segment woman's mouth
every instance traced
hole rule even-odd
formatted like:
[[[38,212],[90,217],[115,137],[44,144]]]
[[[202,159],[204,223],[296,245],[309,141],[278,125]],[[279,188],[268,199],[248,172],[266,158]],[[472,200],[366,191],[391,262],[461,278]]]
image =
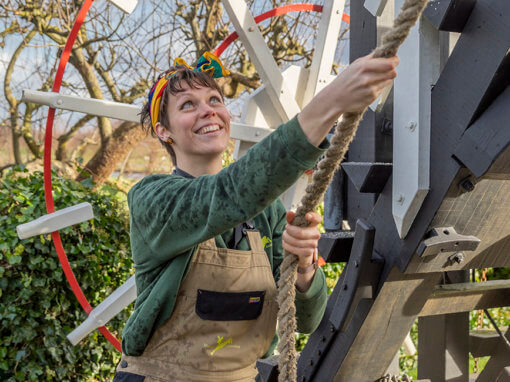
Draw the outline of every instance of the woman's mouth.
[[[218,131],[221,129],[219,125],[215,124],[211,124],[213,125],[208,125],[201,128],[195,133],[199,135],[204,135],[210,133]]]

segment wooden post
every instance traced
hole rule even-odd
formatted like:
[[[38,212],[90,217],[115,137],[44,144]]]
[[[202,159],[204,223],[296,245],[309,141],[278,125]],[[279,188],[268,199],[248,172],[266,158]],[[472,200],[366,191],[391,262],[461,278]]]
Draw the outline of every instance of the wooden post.
[[[461,312],[450,314],[424,317],[420,317],[418,323],[418,378],[423,379],[427,378],[435,382],[469,382],[469,312]],[[467,282],[469,281],[469,271],[445,272],[446,283],[453,284]]]

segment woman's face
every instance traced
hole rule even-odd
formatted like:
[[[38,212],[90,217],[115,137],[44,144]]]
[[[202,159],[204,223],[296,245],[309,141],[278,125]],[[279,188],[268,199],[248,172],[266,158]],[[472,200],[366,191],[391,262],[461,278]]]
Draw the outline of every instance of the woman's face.
[[[169,125],[168,136],[174,140],[173,146],[177,159],[177,163],[189,160],[195,161],[202,159],[209,160],[214,157],[220,156],[227,147],[230,136],[230,115],[224,104],[218,91],[208,87],[191,88],[184,82],[183,91],[174,95],[170,94],[168,105]]]

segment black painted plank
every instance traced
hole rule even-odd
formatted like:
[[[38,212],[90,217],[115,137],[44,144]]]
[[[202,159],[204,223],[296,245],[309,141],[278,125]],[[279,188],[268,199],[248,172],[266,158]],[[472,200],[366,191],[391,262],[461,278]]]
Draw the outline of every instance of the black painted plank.
[[[377,18],[368,11],[364,6],[364,1],[352,1],[350,5],[350,33],[349,56],[350,63],[354,61],[358,58],[366,55],[370,53],[375,49],[377,42]]]
[[[383,189],[392,171],[392,163],[378,163],[356,162],[345,162],[341,166],[358,191],[362,193],[380,193]]]
[[[488,106],[487,96],[494,92],[495,81],[500,82],[499,75],[501,66],[506,58],[510,44],[510,0],[478,0],[460,38],[459,39],[434,88],[433,94],[444,94],[442,104],[436,104],[434,113],[440,114],[443,119],[447,119],[463,132],[482,111],[483,105]]]
[[[322,233],[318,243],[318,251],[325,261],[329,263],[340,262],[347,262],[349,258],[354,240],[354,231],[336,231],[332,232]]]
[[[380,195],[368,221],[376,227],[375,250],[385,257],[387,268],[394,264],[403,272],[426,232],[450,185],[461,166],[459,162],[452,157],[465,131],[468,127],[490,86],[510,45],[510,0],[478,0],[461,36],[432,93],[431,132],[430,190],[405,240],[400,239],[392,218],[392,207],[391,178],[385,189]],[[493,14],[498,14],[494,21]],[[507,32],[506,36],[500,35]]]
[[[443,31],[458,32],[462,32],[463,29],[475,5],[476,0],[430,0],[423,14],[436,28]]]
[[[400,240],[393,221],[391,208],[392,198],[390,177],[367,221],[376,228],[374,257],[381,256],[385,261],[385,272],[381,277],[381,284],[385,281],[393,265],[398,265],[401,271],[405,269],[415,250],[429,228],[431,222],[461,166],[453,155],[464,133],[477,113],[494,80],[509,46],[504,43],[510,36],[508,32],[510,25],[510,0],[478,0],[473,12],[466,25],[463,34],[432,93],[431,170],[431,190],[405,240]],[[313,381],[330,381],[339,369],[370,309],[371,303],[367,306],[358,306],[354,319],[346,331],[336,334],[334,328],[332,333],[328,318],[340,297],[336,287],[327,307],[325,315],[318,330],[312,335],[301,356],[300,363],[304,364],[311,360],[324,338],[329,347],[318,349],[326,353]],[[367,53],[367,41],[362,42],[362,47],[352,48],[361,56],[360,52]],[[366,23],[363,28],[353,25],[353,29],[358,28],[369,37]],[[362,1],[353,2],[354,10]],[[340,282],[346,276],[342,273]]]
[[[510,87],[508,87],[474,124],[467,130],[455,151],[456,157],[477,177],[481,177],[489,168],[496,159],[510,144]]]

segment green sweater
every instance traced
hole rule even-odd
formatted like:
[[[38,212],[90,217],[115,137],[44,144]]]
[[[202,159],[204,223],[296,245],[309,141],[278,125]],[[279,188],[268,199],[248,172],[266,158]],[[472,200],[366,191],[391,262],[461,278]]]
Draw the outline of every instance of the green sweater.
[[[123,330],[122,347],[124,355],[141,356],[153,332],[171,317],[179,287],[185,275],[194,252],[200,243],[215,236],[217,246],[226,248],[233,235],[233,227],[251,218],[259,231],[276,281],[279,277],[279,268],[282,258],[281,236],[285,226],[285,208],[277,198],[299,178],[305,170],[312,168],[316,160],[324,151],[325,143],[318,148],[309,143],[299,125],[296,117],[282,126],[251,149],[240,159],[215,175],[206,175],[191,179],[173,174],[148,176],[134,186],[128,194],[131,246],[135,269],[137,296],[134,311]],[[307,293],[297,293],[296,302],[298,330],[302,332],[312,332],[319,323],[326,305],[326,286],[324,274],[319,269]],[[248,241],[243,237],[236,249],[249,250]]]

